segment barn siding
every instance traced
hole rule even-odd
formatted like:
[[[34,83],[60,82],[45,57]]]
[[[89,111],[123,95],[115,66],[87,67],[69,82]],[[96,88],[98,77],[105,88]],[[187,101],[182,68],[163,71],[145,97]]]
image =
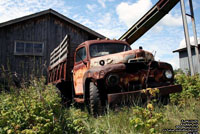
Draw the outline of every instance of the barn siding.
[[[68,57],[70,61],[68,65],[68,74],[70,73],[73,66],[73,57],[75,49],[78,45],[87,40],[96,39],[97,37],[87,32],[56,16],[49,13],[42,16],[37,17],[10,25],[6,26],[0,28],[0,65],[4,65],[6,69],[10,69],[11,72],[16,72],[24,77],[30,77],[30,74],[33,74],[35,76],[39,76],[42,74],[47,76],[47,69],[49,65],[50,54],[56,46],[58,46],[63,39],[67,34],[70,38],[70,42],[69,53]],[[44,44],[44,51],[43,56],[22,56],[14,55],[14,44],[16,40],[24,41],[43,42]]]

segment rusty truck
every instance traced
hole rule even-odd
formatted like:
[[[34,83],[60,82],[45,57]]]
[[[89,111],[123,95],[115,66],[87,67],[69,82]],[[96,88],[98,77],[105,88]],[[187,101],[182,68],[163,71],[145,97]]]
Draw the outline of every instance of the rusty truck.
[[[156,61],[154,55],[150,52],[146,51],[141,47],[134,50],[131,49],[130,45],[139,38],[163,17],[168,12],[177,4],[179,0],[160,0],[157,4],[123,35],[117,40],[103,39],[89,40],[82,43],[75,49],[74,56],[73,68],[67,68],[67,64],[72,64],[72,62],[69,63],[67,59],[68,46],[70,43],[68,34],[58,47],[54,49],[51,55],[48,77],[48,83],[53,83],[59,88],[66,101],[70,103],[73,100],[78,103],[83,103],[87,105],[91,113],[98,115],[107,104],[111,105],[132,99],[132,101],[139,96],[146,99],[151,89],[159,89],[159,93],[156,94],[157,98],[168,99],[170,93],[180,92],[182,89],[181,85],[174,85],[174,74],[172,66],[168,63],[164,62]]]

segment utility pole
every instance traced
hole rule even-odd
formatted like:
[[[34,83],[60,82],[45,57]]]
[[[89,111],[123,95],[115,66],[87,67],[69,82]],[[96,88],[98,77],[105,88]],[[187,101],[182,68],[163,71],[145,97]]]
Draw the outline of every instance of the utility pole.
[[[180,0],[181,8],[183,22],[184,30],[185,37],[186,43],[187,48],[188,56],[189,69],[191,73],[192,77],[194,75],[194,71],[192,58],[191,49],[189,35],[188,28],[185,11],[185,7],[184,0]]]
[[[189,0],[190,12],[192,14],[188,15],[190,14],[185,14],[191,17],[192,26],[193,30],[194,40],[195,50],[197,62],[197,67],[200,68],[200,60],[199,53],[198,44],[197,35],[195,21],[194,13],[193,8],[192,0]]]

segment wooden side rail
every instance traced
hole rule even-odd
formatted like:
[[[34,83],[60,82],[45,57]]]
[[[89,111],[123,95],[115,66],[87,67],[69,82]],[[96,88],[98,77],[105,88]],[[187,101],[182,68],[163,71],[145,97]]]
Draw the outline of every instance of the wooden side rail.
[[[67,59],[68,51],[69,41],[69,37],[70,36],[66,35],[63,40],[58,47],[56,47],[53,51],[52,53],[51,51],[50,58],[50,69],[52,69],[59,64],[64,60]]]

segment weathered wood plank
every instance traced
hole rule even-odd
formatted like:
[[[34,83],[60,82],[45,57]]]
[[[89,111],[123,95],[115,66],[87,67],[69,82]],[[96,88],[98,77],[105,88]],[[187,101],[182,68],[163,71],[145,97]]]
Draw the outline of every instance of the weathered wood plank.
[[[65,67],[67,68],[67,80],[70,76],[71,70],[73,66],[73,59],[75,48],[84,41],[90,39],[96,39],[96,37],[81,29],[73,25],[68,22],[61,19],[52,14],[47,14],[42,16],[23,21],[15,24],[9,25],[5,27],[1,27],[0,32],[0,65],[6,66],[8,61],[10,61],[11,71],[14,72],[25,75],[29,75],[33,72],[35,76],[36,75],[42,74],[44,69],[45,63],[49,66],[50,60],[50,53],[58,46],[65,36],[66,34],[69,35],[70,39],[68,47],[69,51],[67,55],[68,59]],[[14,55],[14,44],[15,40],[27,41],[40,42],[44,42],[44,52],[43,56],[30,56],[22,55],[20,56]],[[63,53],[57,55],[63,57],[62,55],[67,56]],[[65,48],[62,49],[65,50]]]

